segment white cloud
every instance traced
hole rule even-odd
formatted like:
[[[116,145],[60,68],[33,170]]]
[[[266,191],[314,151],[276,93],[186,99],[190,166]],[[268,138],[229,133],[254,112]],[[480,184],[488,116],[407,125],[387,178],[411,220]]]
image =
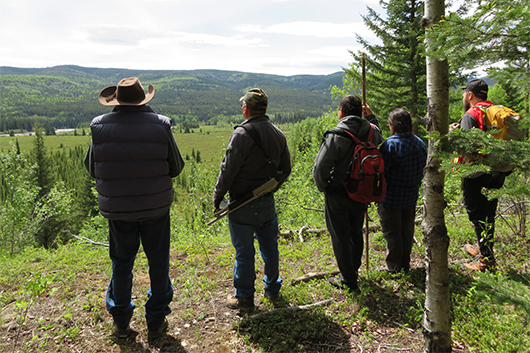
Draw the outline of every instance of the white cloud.
[[[375,8],[379,0],[338,0],[331,3],[318,0],[264,0],[260,3],[241,0],[228,0],[221,2],[217,0],[105,0],[78,1],[65,0],[1,0],[0,8],[0,66],[39,67],[71,64],[94,67],[111,67],[141,69],[216,69],[289,75],[298,74],[325,74],[335,72],[346,66],[351,59],[348,49],[356,50],[356,33],[371,42],[376,42],[377,38],[363,24],[359,14],[365,12],[367,5]],[[347,13],[348,22],[337,21],[341,13]]]
[[[264,26],[252,24],[243,24],[234,28],[237,30],[246,33],[261,33],[282,34],[298,36],[308,36],[320,38],[344,38],[355,37],[356,32],[361,28],[365,28],[363,23],[331,23],[307,21],[298,21],[296,22],[285,23],[267,26]]]

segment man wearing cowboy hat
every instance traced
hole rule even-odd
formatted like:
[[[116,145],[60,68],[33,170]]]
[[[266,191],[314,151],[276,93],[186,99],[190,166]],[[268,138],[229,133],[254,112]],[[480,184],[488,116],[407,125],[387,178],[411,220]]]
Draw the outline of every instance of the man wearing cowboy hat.
[[[134,260],[141,243],[149,262],[149,273],[151,285],[145,305],[145,313],[150,341],[164,335],[168,325],[166,317],[171,311],[169,305],[173,296],[173,288],[169,275],[170,224],[169,209],[174,197],[172,178],[180,174],[185,165],[171,131],[171,119],[157,114],[146,104],[155,96],[154,86],[150,84],[146,95],[138,77],[122,79],[117,86],[104,88],[99,95],[99,103],[114,107],[112,112],[94,118],[91,123],[92,140],[85,159],[85,165],[91,176],[95,177],[100,213],[109,221],[109,254],[112,261],[113,274],[108,287],[106,299],[107,309],[114,319],[114,334],[120,338],[125,338],[132,333],[129,325],[135,306],[131,299]]]

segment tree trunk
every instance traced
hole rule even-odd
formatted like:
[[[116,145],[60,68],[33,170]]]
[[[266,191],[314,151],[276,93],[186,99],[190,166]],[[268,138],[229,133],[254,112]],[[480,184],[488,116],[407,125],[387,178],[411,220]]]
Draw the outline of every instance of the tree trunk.
[[[441,146],[435,147],[434,140],[429,140],[429,155],[425,171],[423,194],[424,208],[424,217],[422,225],[424,236],[426,259],[426,295],[423,321],[424,343],[425,352],[431,353],[446,352],[452,352],[451,335],[451,311],[448,269],[448,252],[449,240],[445,224],[444,213],[445,204],[444,195],[444,173],[439,170],[440,160],[431,155]],[[438,131],[442,136],[448,133],[449,86],[447,61],[439,61],[427,53],[427,93],[428,101],[427,124],[429,132]],[[445,10],[444,0],[425,0],[425,15],[421,22],[426,30],[439,22]],[[425,43],[427,50],[430,42],[426,39]]]

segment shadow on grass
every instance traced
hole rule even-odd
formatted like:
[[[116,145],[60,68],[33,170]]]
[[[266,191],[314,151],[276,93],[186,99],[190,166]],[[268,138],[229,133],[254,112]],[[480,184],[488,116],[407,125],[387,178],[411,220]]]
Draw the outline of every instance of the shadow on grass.
[[[488,273],[481,274],[475,279],[474,283],[476,287],[477,293],[480,298],[486,298],[497,304],[502,305],[509,304],[523,309],[526,313],[526,322],[530,321],[530,274],[517,274],[515,272],[506,276],[498,276]]]
[[[378,278],[368,279],[361,282],[362,294],[358,299],[359,306],[364,309],[364,317],[379,324],[389,327],[398,327],[404,325],[415,329],[419,323],[418,318],[421,317],[421,308],[418,304],[419,291],[410,296],[401,295],[400,288],[394,288],[388,283],[394,279],[394,277],[401,276],[401,274],[395,275],[386,274]],[[398,287],[404,285],[399,283]]]
[[[375,273],[368,278],[361,279],[360,285],[363,291],[362,295],[359,298],[359,307],[366,308],[363,315],[368,319],[388,327],[397,327],[404,326],[416,329],[420,328],[422,320],[426,286],[426,272],[425,268],[414,268],[410,272],[393,274],[386,272]],[[466,276],[453,269],[449,269],[449,278],[452,292],[464,293],[473,286],[472,280]]]
[[[271,352],[308,352],[335,351],[346,352],[350,351],[347,334],[342,330],[341,326],[336,323],[329,317],[317,310],[280,310],[253,315],[245,318],[238,325],[239,334],[245,337],[244,339],[247,344],[254,344],[264,351]]]
[[[137,333],[125,339],[120,339],[112,336],[112,342],[118,346],[120,352],[148,353],[152,352],[151,348],[160,349],[161,352],[187,353],[187,350],[181,345],[181,341],[169,335],[167,335],[156,340],[149,344],[149,347],[145,347],[143,343],[136,340]]]

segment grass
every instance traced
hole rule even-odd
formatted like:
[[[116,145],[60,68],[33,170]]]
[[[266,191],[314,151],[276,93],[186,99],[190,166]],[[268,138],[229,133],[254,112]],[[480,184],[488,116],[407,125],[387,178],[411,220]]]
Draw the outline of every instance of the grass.
[[[421,329],[425,283],[420,230],[415,235],[419,242],[413,249],[413,270],[407,274],[392,275],[372,270],[384,265],[384,240],[379,232],[371,234],[370,259],[371,271],[367,272],[363,261],[360,280],[361,294],[357,296],[348,294],[331,287],[325,279],[292,284],[291,280],[309,272],[333,271],[336,267],[328,235],[307,236],[302,243],[296,238],[280,238],[281,272],[284,283],[281,300],[276,306],[263,297],[262,271],[263,263],[257,255],[256,310],[253,316],[241,317],[225,307],[224,299],[232,290],[232,269],[234,252],[230,244],[226,221],[222,220],[216,232],[212,231],[201,238],[186,234],[173,234],[171,257],[171,275],[175,288],[170,325],[169,338],[159,345],[147,344],[143,307],[149,283],[146,257],[140,252],[136,261],[133,296],[137,306],[131,325],[138,334],[133,340],[121,341],[110,337],[112,321],[104,307],[105,291],[111,272],[106,248],[72,243],[51,251],[31,248],[12,258],[0,258],[0,351],[7,352],[182,352],[336,352],[423,351]],[[527,352],[530,348],[530,279],[527,263],[520,267],[521,259],[527,259],[529,242],[517,235],[503,233],[504,228],[500,226],[497,252],[499,271],[495,274],[472,274],[463,270],[458,261],[464,260],[460,244],[472,239],[465,217],[458,215],[448,220],[451,243],[449,256],[453,314],[453,339],[455,352]],[[304,310],[273,310],[278,307],[294,307],[318,302],[332,298],[332,303]],[[520,243],[516,252],[512,243]]]
[[[425,284],[423,235],[418,225],[412,257],[412,271],[406,274],[391,275],[376,270],[384,265],[385,242],[379,230],[370,234],[368,271],[364,256],[360,274],[361,295],[349,295],[330,286],[325,279],[293,284],[292,279],[311,272],[331,272],[337,268],[328,235],[304,235],[303,242],[298,239],[298,229],[303,225],[313,228],[324,226],[324,213],[304,210],[302,206],[321,208],[322,198],[307,180],[310,163],[300,163],[287,184],[277,194],[281,230],[295,230],[293,237],[280,237],[280,269],[284,283],[280,302],[276,306],[263,297],[263,261],[256,255],[256,316],[241,317],[224,306],[226,295],[232,292],[232,270],[234,255],[225,218],[209,228],[203,224],[211,215],[211,194],[218,171],[195,168],[191,162],[186,170],[193,182],[185,192],[180,190],[172,215],[171,276],[175,289],[168,337],[157,345],[148,344],[143,309],[149,286],[146,257],[141,251],[136,259],[133,299],[137,305],[131,325],[138,334],[129,340],[117,340],[110,336],[112,321],[105,308],[105,292],[112,271],[106,247],[73,242],[55,250],[29,249],[13,257],[0,257],[0,352],[320,352],[423,352],[422,322]],[[452,297],[453,352],[530,352],[530,266],[527,259],[530,248],[529,236],[519,230],[517,214],[505,214],[497,222],[495,251],[499,266],[496,274],[470,273],[462,269],[461,262],[469,260],[462,252],[462,244],[474,240],[475,235],[462,207],[453,205],[446,213],[446,223],[450,239],[449,254],[450,285]],[[217,167],[222,157],[222,146],[227,143],[231,128],[203,127],[191,134],[175,134],[183,155],[200,149],[203,162]],[[88,143],[88,136],[46,136],[48,150]],[[95,222],[105,231],[81,234],[103,242],[105,238],[106,220],[96,218]],[[330,299],[330,303],[302,310],[274,310],[280,308],[307,305]],[[18,137],[22,150],[32,149],[32,137]],[[371,224],[378,222],[375,207],[370,208]],[[1,137],[0,148],[5,148],[8,137]],[[186,197],[187,192],[195,194],[196,198]]]
[[[179,133],[176,129],[174,132],[175,138],[183,157],[189,156],[191,158],[193,151],[200,151],[202,162],[208,165],[213,164],[218,165],[222,159],[224,150],[218,148],[226,145],[233,128],[227,127],[204,126],[192,133]],[[72,133],[44,137],[45,145],[49,153],[61,148],[72,148],[75,146],[80,145],[88,147],[91,138],[89,135],[81,136],[74,136]],[[21,151],[29,151],[33,148],[34,136],[20,136],[12,137],[3,135],[0,139],[0,150],[6,151],[10,149],[10,142],[18,141]]]

